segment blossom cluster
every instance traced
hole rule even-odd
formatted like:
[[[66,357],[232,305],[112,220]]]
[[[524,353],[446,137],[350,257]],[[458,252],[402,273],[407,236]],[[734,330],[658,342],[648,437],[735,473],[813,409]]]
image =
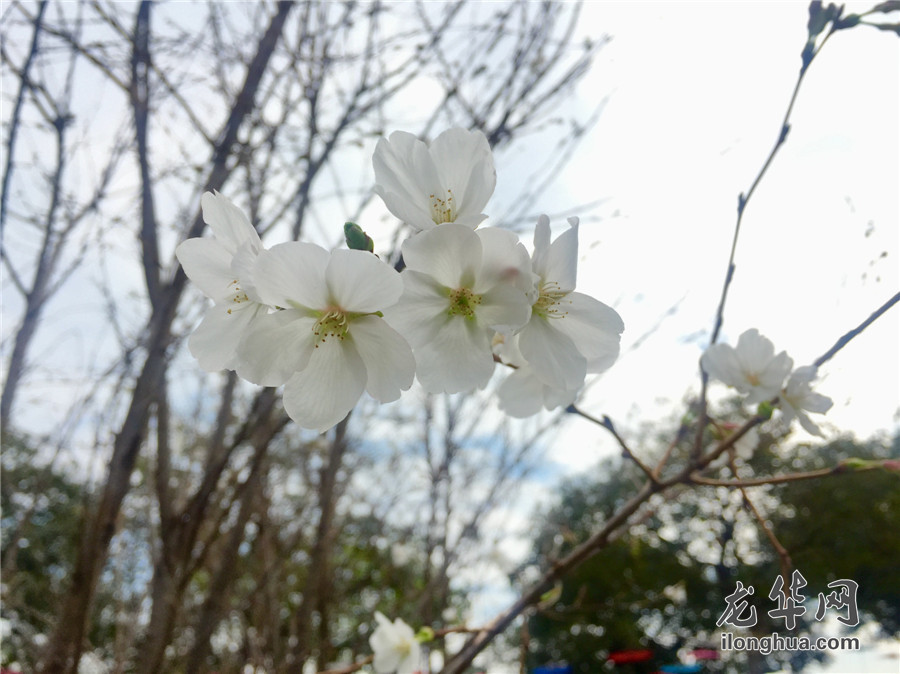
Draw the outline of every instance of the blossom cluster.
[[[813,366],[801,366],[792,371],[793,361],[784,350],[776,355],[773,343],[754,329],[749,329],[740,335],[736,348],[726,344],[715,344],[709,347],[701,358],[701,366],[708,375],[734,388],[740,393],[746,395],[745,403],[754,404],[777,399],[777,404],[787,422],[796,418],[807,432],[819,436],[823,435],[816,423],[810,418],[808,412],[824,414],[832,407],[832,399],[813,391],[811,386],[817,375],[817,368]]]
[[[588,373],[603,372],[617,359],[623,322],[612,308],[575,290],[578,249],[578,219],[569,218],[569,228],[552,242],[549,217],[539,216],[531,255],[513,232],[495,227],[479,227],[496,182],[492,153],[483,133],[452,128],[439,135],[430,146],[408,133],[398,131],[379,141],[374,154],[375,190],[390,211],[415,232],[402,243],[403,273],[371,253],[371,240],[351,225],[346,238],[361,236],[364,243],[331,252],[311,243],[287,242],[265,249],[254,227],[236,205],[220,194],[204,193],[200,206],[214,237],[185,240],[175,251],[186,273],[214,303],[189,340],[189,348],[205,370],[232,369],[251,383],[284,387],[283,402],[287,413],[302,427],[325,431],[345,417],[365,392],[382,403],[397,400],[416,378],[427,393],[457,393],[486,387],[499,361],[515,370],[498,389],[500,408],[518,418],[573,402]]]

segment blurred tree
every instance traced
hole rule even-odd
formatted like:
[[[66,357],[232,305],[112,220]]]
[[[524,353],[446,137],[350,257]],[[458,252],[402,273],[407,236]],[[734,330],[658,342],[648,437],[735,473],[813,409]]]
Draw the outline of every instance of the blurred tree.
[[[449,125],[481,129],[496,149],[512,146],[528,134],[545,133],[560,151],[521,184],[521,196],[499,224],[513,226],[533,221],[534,203],[600,112],[580,118],[563,106],[606,40],[576,41],[579,5],[547,2],[471,3],[258,2],[254,3],[13,2],[3,8],[4,159],[0,207],[0,261],[4,269],[4,374],[0,425],[40,440],[41,453],[64,456],[71,486],[81,485],[77,507],[60,519],[75,536],[58,539],[54,552],[65,571],[47,591],[42,671],[75,673],[82,650],[101,650],[118,671],[238,671],[227,644],[241,643],[243,660],[285,672],[324,666],[343,651],[364,647],[364,636],[346,632],[382,601],[361,592],[358,603],[342,603],[353,582],[341,576],[346,561],[364,578],[372,550],[350,554],[344,528],[382,526],[388,549],[400,531],[420,554],[417,577],[403,579],[429,622],[455,602],[450,578],[474,553],[483,521],[523,475],[509,461],[523,458],[510,440],[472,493],[462,487],[474,471],[453,449],[461,434],[451,429],[444,445],[425,449],[425,433],[408,438],[365,469],[357,454],[376,437],[377,413],[367,407],[325,439],[289,427],[275,391],[251,388],[227,374],[205,375],[185,355],[184,342],[207,304],[187,282],[173,254],[178,242],[205,232],[199,206],[201,193],[219,189],[246,211],[266,244],[300,238],[333,247],[346,220],[361,222],[372,201],[371,150],[379,137],[399,127],[431,138]],[[371,501],[361,484],[400,454],[428,462],[410,483],[385,479],[376,518],[350,510]],[[364,225],[388,255],[401,239],[396,223],[377,215]],[[401,503],[430,513],[426,530],[417,529],[385,505]],[[26,597],[4,591],[4,608],[19,621]],[[11,541],[3,564],[14,570],[24,549]],[[19,479],[10,482],[9,499],[20,498]],[[46,555],[32,536],[35,559]],[[97,631],[97,614],[110,630]]]
[[[847,578],[859,583],[858,604],[862,622],[876,622],[888,636],[897,634],[900,581],[896,573],[896,559],[900,558],[900,537],[884,534],[900,530],[899,475],[883,470],[747,489],[748,496],[763,515],[809,585],[804,589],[807,613],[799,622],[797,632],[788,632],[783,621],[766,615],[778,606],[767,597],[782,570],[779,559],[739,490],[720,487],[699,491],[687,490],[654,504],[630,530],[566,577],[557,591],[528,619],[529,659],[534,665],[565,661],[578,672],[596,672],[605,665],[611,653],[650,648],[652,661],[617,664],[614,672],[656,672],[660,665],[677,662],[679,648],[719,648],[716,624],[738,582],[756,589],[748,602],[756,608],[757,624],[748,631],[732,630],[746,636],[822,633],[815,619],[819,591],[828,594],[827,582]],[[545,514],[529,563],[545,569],[595,530],[639,484],[643,474],[632,464],[618,458],[601,463],[593,477],[574,480],[563,488],[558,503]],[[749,461],[735,458],[742,477],[749,477],[759,468],[793,473],[834,467],[845,459],[881,460],[898,456],[900,437],[859,442],[843,437],[824,445],[786,445],[783,432],[770,423]],[[761,672],[790,665],[796,672],[823,655],[810,653],[734,654],[704,664],[705,672]]]

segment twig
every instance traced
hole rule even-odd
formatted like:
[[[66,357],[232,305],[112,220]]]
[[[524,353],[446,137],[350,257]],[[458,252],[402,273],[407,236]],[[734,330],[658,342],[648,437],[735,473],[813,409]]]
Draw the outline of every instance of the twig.
[[[900,300],[900,292],[898,292],[874,312],[858,326],[845,334],[824,354],[814,361],[814,365],[818,367],[828,361],[854,338],[866,329],[866,328]]]
[[[846,466],[840,464],[835,467],[804,472],[742,480],[727,480],[701,477],[697,475],[692,475],[690,481],[699,485],[709,486],[742,488],[795,482],[837,475],[857,473],[882,467],[878,465],[865,466],[848,470]]]
[[[19,75],[20,84],[10,121],[6,151],[6,159],[0,192],[0,232],[4,231],[7,213],[7,202],[10,181],[14,167],[15,146],[20,124],[21,111],[26,94],[32,85],[30,79],[30,69],[35,57],[39,51],[39,37],[43,28],[43,16],[48,2],[44,0],[39,4],[37,14],[33,20],[34,29],[30,49]]]
[[[662,471],[670,458],[673,451],[682,440],[687,433],[688,427],[686,423],[683,420],[675,436],[669,444],[663,454],[653,471],[654,476],[659,479]]]
[[[715,344],[718,338],[724,319],[724,309],[729,288],[734,276],[735,268],[734,260],[743,216],[746,206],[768,169],[778,151],[784,143],[790,130],[789,120],[804,77],[813,59],[822,48],[832,33],[831,31],[822,42],[818,48],[803,65],[801,69],[780,127],[778,138],[759,172],[747,192],[739,195],[738,200],[737,217],[725,280],[723,285],[722,292],[716,315],[715,323],[710,345]]]
[[[659,480],[657,474],[642,462],[628,446],[624,440],[618,433],[611,419],[606,415],[600,420],[581,410],[573,404],[567,408],[567,412],[579,415],[588,420],[606,429],[614,436],[622,450],[624,456],[634,462],[654,484],[658,484]]]
[[[785,593],[788,593],[791,583],[791,570],[793,565],[789,552],[781,543],[770,526],[751,500],[744,487],[740,487],[741,494],[744,503],[753,515],[766,535],[770,543],[775,550],[779,557],[782,577],[784,582],[783,586]],[[729,459],[729,466],[732,472],[737,476],[737,469],[733,454]]]
[[[326,670],[320,672],[317,674],[349,674],[358,671],[368,664],[372,663],[374,659],[374,655],[370,655],[365,658],[351,665],[342,668]]]

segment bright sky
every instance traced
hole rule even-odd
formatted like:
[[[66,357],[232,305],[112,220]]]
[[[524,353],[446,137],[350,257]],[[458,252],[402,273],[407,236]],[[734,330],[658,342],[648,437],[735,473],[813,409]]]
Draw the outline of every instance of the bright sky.
[[[580,283],[584,290],[617,307],[626,324],[622,359],[596,385],[584,408],[609,415],[626,427],[673,412],[686,392],[698,389],[697,360],[707,343],[725,272],[736,215],[737,194],[748,189],[775,140],[798,73],[808,14],[804,3],[587,3],[582,23],[585,34],[612,34],[580,93],[585,112],[607,95],[610,99],[595,129],[542,207],[551,212],[606,197],[599,222],[582,223]],[[794,110],[790,136],[746,209],[722,338],[733,344],[741,332],[754,326],[801,365],[809,364],[898,290],[900,150],[900,42],[891,34],[860,26],[833,36],[808,73]],[[900,415],[900,308],[896,307],[822,368],[817,388],[835,400],[824,426],[829,436],[848,431],[863,437],[896,427]],[[594,447],[595,430],[583,426],[574,454],[558,457],[574,469],[592,464],[601,452]],[[629,349],[658,324],[658,329],[635,351]]]
[[[541,206],[548,213],[605,198],[598,221],[584,220],[581,229],[580,288],[617,308],[626,323],[622,359],[595,384],[582,407],[591,414],[609,414],[625,431],[676,412],[685,394],[699,391],[697,362],[708,341],[724,276],[736,215],[737,195],[748,189],[776,139],[800,66],[800,53],[806,40],[807,4],[802,2],[709,3],[586,3],[580,27],[585,36],[612,35],[579,92],[585,116],[606,96],[610,97],[599,122]],[[733,345],[742,331],[755,326],[800,365],[809,364],[898,290],[900,246],[900,42],[895,35],[862,26],[833,36],[808,73],[793,112],[790,136],[746,209],[722,338]],[[835,401],[822,426],[829,438],[848,431],[862,437],[897,428],[900,417],[900,309],[896,306],[822,368],[817,389]],[[573,473],[590,468],[602,456],[614,451],[610,437],[586,422],[573,421],[553,449],[553,458]],[[824,671],[896,672],[897,643],[845,657]],[[506,605],[509,597],[494,595],[479,607],[488,616]],[[497,199],[516,177],[500,165]],[[848,3],[846,12],[865,11],[871,4]],[[639,349],[630,348],[651,330]],[[798,429],[797,440],[813,440]],[[715,385],[713,397],[726,391]]]

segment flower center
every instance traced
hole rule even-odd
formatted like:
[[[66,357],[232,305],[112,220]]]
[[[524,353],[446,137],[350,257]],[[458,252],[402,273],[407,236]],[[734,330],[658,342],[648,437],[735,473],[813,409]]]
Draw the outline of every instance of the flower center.
[[[450,305],[448,311],[448,316],[462,316],[467,319],[474,320],[475,316],[475,308],[482,303],[482,297],[465,288],[460,288],[449,292]]]
[[[349,321],[347,316],[344,311],[338,308],[330,308],[322,312],[319,318],[313,326],[312,330],[317,339],[315,347],[318,348],[319,342],[324,343],[329,338],[336,338],[340,340],[344,339],[348,332],[349,326]]]
[[[746,373],[746,378],[749,383],[754,386],[759,386],[760,382],[759,376],[755,373]]]
[[[455,221],[456,213],[456,205],[451,190],[447,188],[446,195],[443,199],[438,195],[432,194],[429,196],[431,204],[431,214],[433,221],[437,224],[451,223]]]
[[[237,279],[235,279],[228,285],[231,292],[229,299],[229,301],[235,304],[238,304],[249,301],[248,295],[241,288],[239,284],[241,282]],[[227,311],[228,314],[232,314],[232,310],[230,307]]]
[[[557,282],[549,282],[543,282],[540,287],[539,297],[532,308],[532,312],[544,318],[564,318],[569,312],[561,306],[563,299],[570,293],[561,290]],[[567,303],[571,304],[571,300]]]

